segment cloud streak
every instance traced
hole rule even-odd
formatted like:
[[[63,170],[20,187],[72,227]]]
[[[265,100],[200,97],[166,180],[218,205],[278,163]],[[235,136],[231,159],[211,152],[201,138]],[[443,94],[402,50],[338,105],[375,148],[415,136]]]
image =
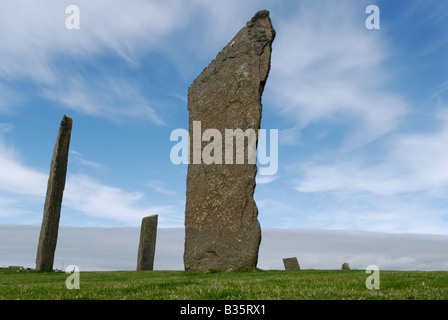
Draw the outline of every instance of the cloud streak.
[[[448,236],[374,233],[347,231],[304,229],[277,229],[267,228],[262,231],[263,237],[260,249],[258,267],[264,269],[284,270],[282,259],[293,256],[297,257],[302,269],[340,269],[343,262],[349,262],[351,269],[363,269],[372,264],[377,265],[382,270],[418,270],[425,271],[448,270],[448,261],[445,254],[448,241]],[[140,228],[78,228],[61,226],[60,229],[54,267],[59,269],[72,264],[76,265],[83,271],[136,270],[137,254]],[[0,266],[19,265],[34,267],[39,230],[39,226],[8,226],[0,225]],[[183,270],[183,248],[185,236],[184,228],[158,228],[154,270]]]
[[[153,71],[148,67],[149,61],[161,59],[166,63],[170,58],[180,73],[189,68],[192,59],[203,59],[198,52],[212,52],[230,38],[235,26],[246,18],[244,13],[257,5],[254,0],[243,4],[237,1],[229,1],[224,5],[201,0],[189,1],[182,0],[152,1],[138,0],[109,2],[105,0],[92,1],[80,0],[75,3],[80,9],[80,30],[67,30],[65,22],[67,17],[66,8],[72,2],[46,0],[35,3],[23,0],[18,0],[3,6],[0,12],[0,38],[2,42],[0,49],[0,91],[12,92],[6,86],[2,86],[1,81],[8,83],[20,81],[37,85],[38,94],[60,106],[94,117],[106,117],[116,121],[125,118],[146,120],[158,125],[165,125],[163,109],[157,109],[144,86]],[[9,110],[14,104],[0,101],[0,110]],[[214,29],[202,28],[202,23],[215,24]],[[198,37],[196,30],[199,26],[202,37]]]
[[[0,14],[2,46],[1,51],[5,58],[0,64],[0,76],[9,77],[28,76],[41,82],[55,83],[55,71],[51,67],[57,54],[66,54],[73,57],[81,58],[104,54],[110,50],[129,61],[133,61],[139,50],[158,47],[162,38],[170,32],[181,25],[182,17],[182,8],[176,4],[180,1],[172,0],[159,3],[149,1],[133,0],[126,2],[115,2],[112,6],[108,1],[101,0],[94,3],[82,0],[76,2],[81,11],[81,29],[76,31],[66,29],[65,21],[68,16],[65,10],[70,3],[65,1],[56,2],[47,0],[32,4],[28,1],[18,0],[3,7]]]
[[[15,154],[12,150],[6,148],[0,141],[0,166],[1,170],[0,179],[0,190],[21,195],[38,196],[45,194],[46,184],[48,177],[44,174],[29,168],[20,163]]]
[[[141,91],[137,84],[133,84],[130,79],[117,78],[107,75],[101,79],[88,79],[75,74],[71,78],[55,87],[44,89],[42,93],[46,98],[50,99],[62,104],[68,108],[92,116],[106,118],[117,121],[123,118],[144,119],[152,122],[158,125],[166,125],[161,117]]]
[[[38,85],[38,89],[43,96],[67,108],[93,116],[106,116],[115,120],[124,117],[146,119],[158,125],[164,125],[160,113],[156,111],[140,89],[140,84],[132,84],[126,79],[113,74],[115,68],[109,65],[96,79],[87,78],[78,67],[87,62],[100,63],[99,58],[105,58],[124,62],[130,70],[138,66],[141,55],[153,50],[163,47],[163,38],[183,24],[182,7],[177,0],[172,0],[161,2],[134,0],[126,2],[119,1],[110,6],[109,2],[101,0],[94,3],[82,0],[76,2],[81,12],[81,30],[69,30],[65,28],[66,8],[70,3],[66,2],[42,1],[35,3],[19,0],[2,6],[0,13],[0,39],[2,39],[0,67],[0,81],[12,82],[16,81],[31,82]],[[12,105],[0,102],[0,108],[6,110]]]
[[[161,220],[161,225],[168,226],[179,223],[179,216],[183,211],[183,202],[178,200],[173,202],[171,198],[171,205],[152,205],[143,192],[130,192],[118,187],[110,186],[89,176],[79,173],[68,173],[63,202],[64,219],[70,220],[72,216],[81,213],[90,219],[102,218],[113,223],[123,223],[127,225],[139,225],[142,218],[150,214],[159,214],[165,216]],[[20,215],[22,221],[40,221],[46,192],[48,175],[23,164],[13,150],[5,145],[0,136],[0,218],[4,219],[3,223]],[[14,126],[2,124],[3,131],[10,129]],[[85,224],[89,224],[88,218]]]
[[[303,163],[300,167],[303,173],[301,180],[296,184],[296,190],[303,192],[318,192],[340,190],[350,193],[363,192],[368,192],[379,195],[393,195],[418,191],[427,192],[436,195],[448,187],[448,173],[445,168],[448,160],[448,151],[446,147],[448,143],[448,114],[447,110],[441,110],[436,117],[440,127],[433,132],[416,134],[395,134],[384,143],[384,150],[380,161],[375,164],[364,164],[361,157],[340,160],[320,165],[317,161],[313,162]]]
[[[344,144],[351,148],[358,147],[375,140],[394,130],[401,122],[408,109],[407,105],[399,95],[390,93],[384,85],[388,75],[383,65],[387,57],[387,48],[381,37],[367,30],[360,22],[362,4],[352,2],[306,1],[298,6],[297,13],[288,20],[277,21],[278,34],[273,52],[272,70],[270,78],[270,86],[276,100],[276,107],[281,114],[287,117],[294,127],[302,130],[311,124],[324,123],[329,125],[348,124],[351,128],[350,135],[345,138]],[[296,138],[301,137],[296,132]],[[288,140],[288,144],[293,144]]]

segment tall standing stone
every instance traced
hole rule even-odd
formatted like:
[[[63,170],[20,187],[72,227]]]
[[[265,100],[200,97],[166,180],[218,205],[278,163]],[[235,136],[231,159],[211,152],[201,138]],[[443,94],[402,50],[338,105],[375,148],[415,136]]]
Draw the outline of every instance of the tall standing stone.
[[[225,137],[227,129],[233,130],[240,129],[244,132],[249,129],[255,130],[255,149],[257,144],[262,112],[261,98],[270,69],[272,43],[275,37],[275,31],[271,23],[268,10],[258,12],[237,34],[190,86],[188,96],[190,147],[190,159],[187,177],[184,266],[186,271],[220,268],[256,268],[261,237],[261,229],[257,218],[258,210],[254,200],[255,180],[257,169],[256,163],[250,163],[247,150],[248,143],[244,142],[246,152],[243,164],[236,164],[237,152],[233,151],[233,160],[232,165],[225,161],[226,149]],[[201,137],[206,129],[213,129],[221,134],[221,142],[217,136],[209,142]],[[196,158],[207,150],[216,160],[208,165]],[[215,142],[218,147],[211,153],[208,145]],[[218,160],[221,151],[222,161]],[[199,151],[196,145],[199,141]]]
[[[62,120],[54,149],[51,165],[47,188],[46,200],[45,201],[43,218],[40,235],[37,252],[36,265],[36,270],[53,270],[54,255],[56,248],[58,233],[61,208],[66,179],[69,149],[72,126],[72,119],[64,116]]]
[[[139,248],[138,253],[137,270],[148,270],[153,271],[156,243],[157,233],[158,219],[158,215],[153,215],[148,217],[143,218],[141,228]]]

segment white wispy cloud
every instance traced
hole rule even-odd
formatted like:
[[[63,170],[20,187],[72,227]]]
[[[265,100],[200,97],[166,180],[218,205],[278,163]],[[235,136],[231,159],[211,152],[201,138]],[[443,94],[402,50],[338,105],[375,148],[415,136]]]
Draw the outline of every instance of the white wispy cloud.
[[[359,230],[375,232],[402,233],[427,234],[427,233],[440,234],[446,234],[446,213],[444,209],[447,205],[447,201],[443,201],[436,204],[431,204],[432,199],[419,194],[408,194],[400,196],[383,196],[366,193],[362,194],[337,193],[323,193],[322,196],[326,201],[313,208],[309,208],[301,211],[304,222],[317,228]]]
[[[384,64],[388,56],[388,49],[380,34],[366,30],[362,23],[362,3],[348,2],[306,1],[299,4],[296,13],[287,20],[277,21],[277,37],[274,44],[272,66],[269,86],[274,93],[276,109],[298,128],[302,129],[311,124],[319,123],[346,124],[350,129],[350,136],[346,137],[344,143],[351,147],[361,146],[393,131],[401,122],[408,109],[406,102],[400,95],[390,92],[385,85],[390,77]]]
[[[149,188],[158,193],[164,194],[170,196],[176,196],[177,194],[177,192],[166,187],[164,182],[157,180],[150,180],[145,183],[145,186],[149,187]]]
[[[139,225],[142,218],[151,215],[157,214],[161,216],[160,223],[165,226],[176,225],[179,221],[179,217],[183,217],[182,204],[177,202],[167,205],[153,205],[147,198],[145,193],[137,191],[128,191],[118,187],[107,185],[86,175],[80,174],[74,174],[68,176],[66,188],[64,194],[64,205],[72,211],[83,213],[86,217],[100,218],[114,222],[119,222],[132,226]]]
[[[0,123],[0,218],[5,221],[14,219],[19,216],[23,217],[30,213],[30,206],[39,205],[45,191],[47,177],[42,173],[36,170],[31,169],[24,165],[17,151],[13,148],[7,145],[5,136],[16,128],[12,123]],[[24,222],[31,220],[21,219]]]
[[[446,146],[448,142],[448,112],[445,110],[438,113],[437,117],[439,124],[439,128],[430,133],[398,134],[392,135],[384,144],[380,160],[372,164],[361,155],[346,154],[345,159],[336,159],[320,165],[318,161],[312,161],[299,165],[303,175],[297,183],[296,189],[301,192],[318,192],[336,190],[342,190],[349,193],[362,192],[368,192],[380,195],[392,195],[409,192],[423,191],[437,194],[439,189],[448,188],[448,173],[446,169],[446,164],[448,160],[448,150]]]
[[[99,169],[103,167],[103,165],[99,163],[85,159],[85,157],[79,152],[71,149],[69,153],[72,159],[72,161],[74,161],[82,165],[82,166],[86,166],[95,169]]]
[[[0,137],[3,134],[11,131],[14,130],[15,126],[11,123],[0,123]]]
[[[291,127],[293,128],[283,129],[279,131],[279,143],[282,145],[287,145],[291,146],[298,145],[300,141],[301,132],[300,128],[296,127]]]
[[[448,175],[446,171],[446,164],[448,160],[448,152],[446,146],[448,142],[448,113],[446,109],[439,109],[435,116],[433,129],[418,133],[399,133],[391,134],[378,145],[376,151],[363,152],[342,152],[334,151],[329,157],[319,156],[291,165],[288,170],[292,172],[291,181],[294,189],[303,197],[308,197],[315,207],[300,207],[297,214],[308,224],[321,228],[347,228],[357,230],[425,233],[445,233],[447,216],[445,208],[448,203]],[[377,155],[372,157],[372,152]]]
[[[66,188],[64,194],[64,205],[73,210],[81,212],[88,216],[96,217],[125,222],[131,224],[138,224],[142,218],[150,214],[165,213],[169,210],[170,206],[165,206],[153,207],[145,205],[145,194],[138,192],[130,192],[117,187],[108,186],[86,175],[80,174],[73,174],[68,176]]]
[[[51,67],[55,55],[62,54],[80,58],[93,56],[111,51],[132,62],[139,50],[157,47],[161,45],[161,39],[168,33],[182,25],[182,7],[178,5],[179,1],[173,0],[161,2],[136,0],[126,1],[115,1],[112,6],[108,1],[101,0],[93,2],[84,0],[77,1],[76,5],[80,8],[81,26],[80,30],[67,30],[65,23],[67,16],[66,7],[72,3],[68,1],[41,1],[37,3],[21,0],[10,3],[2,8],[0,15],[2,46],[1,51],[4,58],[0,64],[1,75],[15,78],[22,75],[26,75],[42,82],[46,81],[54,83],[55,77],[54,71]]]
[[[167,205],[155,205],[151,204],[144,193],[135,191],[127,191],[121,187],[110,186],[87,175],[79,173],[68,173],[63,200],[63,208],[71,214],[81,213],[87,217],[102,218],[112,222],[119,222],[128,225],[138,225],[143,217],[153,214],[159,214],[164,217],[160,220],[165,226],[176,225],[183,215],[183,205],[180,201]],[[40,221],[47,188],[48,174],[23,164],[17,152],[0,140],[0,218],[7,219],[20,215],[22,221],[30,221],[34,223]],[[3,124],[1,128],[12,128],[12,125]],[[72,151],[71,155],[79,155],[77,151]],[[88,165],[93,165],[89,161]]]
[[[256,1],[241,2],[233,0],[222,4],[201,0],[190,1],[182,0],[152,1],[138,0],[109,2],[105,0],[91,1],[83,0],[75,1],[80,10],[80,30],[67,30],[65,22],[67,16],[66,7],[73,2],[45,0],[35,4],[25,0],[17,0],[0,9],[0,38],[2,42],[0,49],[0,80],[11,81],[29,81],[37,84],[39,93],[44,97],[57,102],[59,106],[97,117],[106,117],[116,120],[124,118],[143,118],[159,125],[164,125],[164,113],[145,95],[144,80],[133,81],[132,73],[147,65],[148,53],[156,53],[173,63],[180,73],[192,67],[191,60],[209,59],[216,54],[216,49],[223,46],[250,16],[246,16],[248,12],[255,13]],[[10,103],[0,101],[0,109],[12,108]],[[126,74],[116,75],[117,70],[126,70]],[[214,24],[214,28],[203,28],[204,25]],[[107,66],[102,59],[112,59]],[[196,31],[202,32],[200,38]]]
[[[163,124],[160,113],[156,111],[141,91],[140,85],[113,75],[114,66],[103,69],[101,76],[97,79],[80,75],[79,66],[103,57],[119,57],[126,62],[130,70],[139,65],[140,54],[162,47],[164,37],[177,28],[181,28],[184,17],[182,7],[177,0],[160,2],[136,0],[126,1],[115,1],[112,6],[108,1],[77,1],[76,5],[80,8],[81,26],[80,30],[67,30],[65,24],[67,16],[65,9],[70,3],[66,1],[41,1],[37,3],[18,0],[3,6],[0,12],[0,38],[2,42],[0,49],[0,80],[11,81],[21,80],[36,83],[45,97],[56,101],[64,107],[94,116],[107,116],[114,119],[122,117],[145,118],[159,125]],[[5,109],[12,106],[0,101],[0,108]]]
[[[256,180],[256,184],[259,185],[264,185],[269,184],[277,180],[279,177],[278,175],[272,176],[261,176],[257,175]]]
[[[40,196],[45,193],[47,180],[49,178],[44,174],[36,170],[29,168],[23,164],[22,164],[15,151],[6,147],[6,146],[2,144],[0,138],[0,166],[1,170],[0,177],[0,190],[21,195]]]
[[[448,91],[448,81],[445,81],[433,90],[435,91],[430,98],[430,100],[434,100],[433,99],[437,101],[444,93]]]
[[[72,75],[70,79],[55,86],[43,90],[43,95],[47,98],[61,103],[68,108],[93,116],[107,118],[114,120],[119,120],[124,117],[127,118],[146,119],[158,125],[164,125],[164,122],[159,114],[151,105],[147,98],[145,98],[138,85],[132,83],[133,81],[129,79],[122,79],[111,76],[107,76],[102,79],[91,79],[83,77],[79,75]]]

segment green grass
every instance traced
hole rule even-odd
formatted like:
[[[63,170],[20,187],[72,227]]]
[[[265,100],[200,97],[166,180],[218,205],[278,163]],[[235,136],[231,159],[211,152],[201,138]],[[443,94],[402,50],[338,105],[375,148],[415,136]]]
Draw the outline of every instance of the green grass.
[[[80,290],[68,290],[65,285],[68,274],[51,272],[31,272],[0,269],[0,300],[142,300],[276,300],[369,300],[373,299],[404,300],[412,299],[419,300],[448,300],[448,272],[424,272],[380,271],[380,290],[368,290],[365,285],[368,274],[363,270],[316,270],[282,271],[244,270],[227,273],[219,271],[200,272],[162,271],[80,272]]]

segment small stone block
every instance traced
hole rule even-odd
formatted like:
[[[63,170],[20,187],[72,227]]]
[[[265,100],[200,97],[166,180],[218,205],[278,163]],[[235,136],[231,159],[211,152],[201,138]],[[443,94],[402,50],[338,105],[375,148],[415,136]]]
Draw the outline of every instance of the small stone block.
[[[343,263],[341,270],[350,270],[350,268],[349,263]]]
[[[291,257],[293,258],[284,258],[283,261],[285,268],[285,270],[300,270],[300,267],[298,261],[296,257]]]

